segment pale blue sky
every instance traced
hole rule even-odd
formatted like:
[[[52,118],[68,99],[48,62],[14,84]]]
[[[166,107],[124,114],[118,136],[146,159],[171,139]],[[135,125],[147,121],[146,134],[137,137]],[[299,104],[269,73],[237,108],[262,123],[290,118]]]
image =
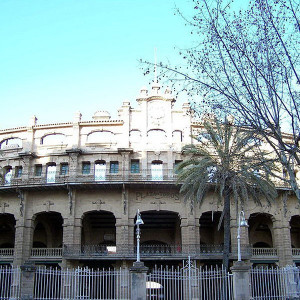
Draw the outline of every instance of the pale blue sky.
[[[0,93],[1,109],[0,128],[8,128],[27,125],[31,116],[35,114],[38,118],[38,124],[72,121],[75,111],[81,111],[84,120],[90,120],[95,110],[107,110],[116,116],[116,111],[126,99],[132,102],[132,106],[136,106],[135,100],[140,88],[148,83],[150,77],[144,77],[138,62],[139,57],[153,61],[155,46],[160,60],[174,59],[177,55],[178,50],[174,50],[175,46],[183,47],[190,38],[188,30],[179,16],[174,16],[175,6],[174,0],[0,0]],[[186,5],[186,0],[175,0],[177,5]]]

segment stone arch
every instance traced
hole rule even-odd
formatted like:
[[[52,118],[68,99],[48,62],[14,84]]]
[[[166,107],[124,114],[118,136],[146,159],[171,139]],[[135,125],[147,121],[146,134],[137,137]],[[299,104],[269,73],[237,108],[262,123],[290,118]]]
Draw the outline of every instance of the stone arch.
[[[183,139],[183,134],[181,130],[174,130],[172,133],[172,139],[173,143],[181,143]]]
[[[44,245],[48,248],[53,248],[62,247],[63,231],[63,216],[58,212],[54,212],[42,212],[38,213],[33,216],[33,230],[32,247],[36,247]]]
[[[293,215],[290,219],[290,223],[289,221],[290,226],[291,242],[292,249],[293,248],[300,248],[300,215]]]
[[[129,134],[129,137],[130,143],[139,143],[141,140],[141,131],[137,129],[132,129]]]
[[[7,149],[22,148],[22,139],[17,137],[10,137],[12,138],[7,138],[1,141],[0,144],[0,149],[3,150]]]
[[[273,224],[274,218],[271,214],[265,213],[252,213],[249,217],[248,222],[249,226],[248,230],[249,236],[249,243],[255,247],[257,247],[260,245],[267,245],[269,246],[265,248],[273,248],[274,239],[273,236]]]
[[[106,143],[114,143],[115,141],[115,135],[112,131],[106,130],[101,130],[103,131],[97,130],[98,131],[93,131],[87,134],[87,143],[91,143],[95,144],[95,143],[99,144]]]
[[[41,145],[55,146],[56,145],[62,145],[67,143],[66,140],[66,135],[62,133],[47,133],[47,134],[41,137],[40,142]]]
[[[206,211],[201,213],[201,215],[199,219],[199,224],[200,244],[203,245],[208,245],[212,246],[219,245],[223,245],[224,243],[224,230],[223,221],[222,223],[219,230],[218,231],[218,226],[222,213],[222,211]]]
[[[104,210],[91,210],[83,213],[82,218],[82,224],[81,241],[82,245],[116,245],[116,218],[113,212]]]
[[[5,213],[4,214],[0,214],[0,248],[14,248],[15,240],[15,228],[16,222],[15,218],[13,214]]]
[[[181,230],[180,223],[181,221],[179,213],[177,212],[166,210],[141,210],[141,216],[144,222],[141,226],[142,233],[141,238],[141,244],[146,243],[149,245],[148,241],[156,241],[156,243],[161,243],[169,245],[181,245]],[[134,223],[135,225],[136,218],[135,216]]]

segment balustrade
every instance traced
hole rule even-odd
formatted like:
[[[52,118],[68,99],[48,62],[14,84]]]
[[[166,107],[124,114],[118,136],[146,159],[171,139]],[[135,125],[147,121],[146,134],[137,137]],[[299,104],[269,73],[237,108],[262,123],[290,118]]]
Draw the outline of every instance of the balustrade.
[[[292,255],[295,256],[300,257],[300,248],[292,248]]]
[[[32,248],[31,251],[31,257],[62,257],[62,248]]]
[[[0,248],[0,257],[13,257],[14,255],[14,248]]]
[[[275,248],[252,248],[252,256],[255,257],[277,257],[277,249]]]

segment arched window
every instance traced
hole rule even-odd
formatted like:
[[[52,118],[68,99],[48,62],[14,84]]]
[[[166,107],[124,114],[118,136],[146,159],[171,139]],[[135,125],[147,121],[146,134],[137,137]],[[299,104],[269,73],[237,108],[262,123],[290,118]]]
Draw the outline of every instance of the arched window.
[[[181,143],[182,141],[182,132],[180,130],[177,130],[173,131],[173,137],[172,135],[173,139],[173,143]]]
[[[66,144],[66,136],[63,134],[57,133],[59,134],[50,134],[45,136],[41,138],[41,140],[40,144],[43,145],[50,145],[48,146],[55,145],[59,145]]]
[[[131,130],[130,133],[130,142],[133,143],[137,143],[141,141],[141,132],[138,130]]]
[[[11,138],[3,140],[0,144],[0,149],[3,150],[7,149],[22,148],[22,140],[19,138]]]
[[[97,144],[105,143],[103,144],[110,143],[114,143],[115,140],[114,135],[112,132],[108,131],[97,131],[90,133],[87,137],[87,143],[99,143]]]
[[[10,166],[6,166],[4,169],[4,177],[5,185],[9,185],[11,184],[12,172],[12,167]]]
[[[155,144],[153,145],[159,144],[163,142],[165,142],[166,136],[166,132],[164,130],[158,129],[152,129],[148,131],[148,143]]]

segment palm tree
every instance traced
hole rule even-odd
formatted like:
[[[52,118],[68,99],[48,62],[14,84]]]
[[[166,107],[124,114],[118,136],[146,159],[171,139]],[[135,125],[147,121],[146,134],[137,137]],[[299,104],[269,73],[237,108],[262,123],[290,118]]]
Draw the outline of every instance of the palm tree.
[[[195,202],[199,203],[200,205],[207,191],[213,188],[218,197],[218,201],[224,201],[224,208],[220,222],[224,221],[224,240],[223,263],[227,269],[229,265],[230,239],[230,199],[233,198],[236,204],[240,204],[243,208],[245,202],[252,198],[256,203],[260,204],[261,199],[265,198],[270,205],[277,195],[275,186],[270,179],[275,168],[274,164],[274,160],[270,158],[270,153],[263,152],[258,145],[260,141],[253,132],[233,125],[229,122],[222,123],[215,119],[214,122],[204,122],[204,132],[196,138],[199,143],[185,146],[182,151],[190,157],[178,165],[177,169],[178,175],[178,181],[181,185],[180,191],[184,196],[184,200],[189,201],[193,208]]]

